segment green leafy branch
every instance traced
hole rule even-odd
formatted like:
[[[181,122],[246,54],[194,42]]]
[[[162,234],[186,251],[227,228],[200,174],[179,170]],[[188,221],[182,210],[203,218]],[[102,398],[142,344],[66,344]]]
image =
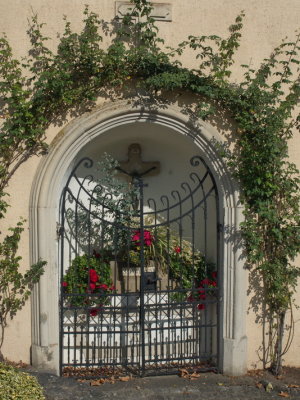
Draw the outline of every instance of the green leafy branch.
[[[23,225],[24,221],[22,219],[15,228],[10,228],[11,234],[7,235],[0,244],[0,324],[1,328],[0,339],[0,348],[2,347],[5,329],[9,318],[11,319],[16,315],[17,311],[21,310],[31,293],[34,284],[37,283],[44,270],[44,266],[47,262],[40,261],[33,265],[23,274],[19,272],[21,257],[17,255],[18,248],[21,234],[24,230]]]

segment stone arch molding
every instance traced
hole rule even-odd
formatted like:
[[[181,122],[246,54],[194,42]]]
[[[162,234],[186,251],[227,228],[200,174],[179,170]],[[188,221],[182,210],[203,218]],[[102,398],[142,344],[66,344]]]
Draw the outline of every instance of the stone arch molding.
[[[238,189],[213,144],[213,140],[222,141],[221,135],[211,126],[201,121],[192,125],[179,107],[169,106],[161,110],[151,111],[151,107],[147,110],[121,101],[99,107],[92,112],[74,120],[59,133],[50,148],[49,154],[41,160],[31,192],[30,209],[30,228],[31,258],[32,264],[39,259],[47,260],[45,272],[35,289],[32,298],[32,364],[38,368],[58,374],[59,368],[59,281],[57,227],[60,194],[77,154],[91,140],[115,127],[135,122],[145,122],[162,125],[171,129],[178,134],[192,137],[215,177],[220,195],[220,220],[225,228],[221,232],[220,262],[222,298],[219,314],[219,338],[220,369],[225,373],[235,375],[246,373],[247,363],[246,350],[247,346],[246,329],[246,301],[247,279],[238,230],[242,217],[242,209],[238,201]]]

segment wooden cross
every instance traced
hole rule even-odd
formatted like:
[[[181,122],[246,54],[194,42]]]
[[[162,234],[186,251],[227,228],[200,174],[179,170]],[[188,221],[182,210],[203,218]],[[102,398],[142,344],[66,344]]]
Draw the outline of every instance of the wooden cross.
[[[160,162],[148,162],[142,161],[141,156],[141,152],[142,152],[140,144],[136,143],[132,143],[128,148],[128,160],[119,162],[120,166],[121,167],[117,167],[117,170],[128,177],[130,177],[132,182],[135,179],[140,179],[145,176],[153,176],[157,175],[160,171]]]

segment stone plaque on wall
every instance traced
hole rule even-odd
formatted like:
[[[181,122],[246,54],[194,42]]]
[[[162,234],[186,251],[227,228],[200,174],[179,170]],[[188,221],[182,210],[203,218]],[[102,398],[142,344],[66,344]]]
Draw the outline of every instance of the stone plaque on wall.
[[[153,8],[150,15],[153,19],[160,21],[166,21],[171,22],[172,20],[172,5],[168,3],[152,3]],[[134,7],[134,6],[131,2],[127,1],[116,1],[116,17],[122,19],[126,14],[131,13]]]

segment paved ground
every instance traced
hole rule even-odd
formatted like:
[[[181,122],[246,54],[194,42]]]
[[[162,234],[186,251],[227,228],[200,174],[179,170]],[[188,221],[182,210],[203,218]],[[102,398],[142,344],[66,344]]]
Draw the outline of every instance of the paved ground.
[[[113,399],[124,400],[137,400],[141,399],[154,400],[186,400],[195,399],[216,400],[220,399],[225,400],[239,400],[274,399],[287,398],[293,400],[300,400],[300,369],[287,369],[281,378],[277,380],[271,374],[259,372],[254,372],[243,377],[228,377],[223,375],[211,373],[204,373],[194,379],[184,378],[177,376],[172,376],[137,378],[126,381],[116,381],[113,383],[106,382],[102,385],[100,381],[95,380],[93,383],[100,386],[91,386],[89,381],[78,382],[74,378],[58,377],[50,374],[40,373],[31,369],[25,370],[36,376],[44,388],[47,400],[109,400]]]

